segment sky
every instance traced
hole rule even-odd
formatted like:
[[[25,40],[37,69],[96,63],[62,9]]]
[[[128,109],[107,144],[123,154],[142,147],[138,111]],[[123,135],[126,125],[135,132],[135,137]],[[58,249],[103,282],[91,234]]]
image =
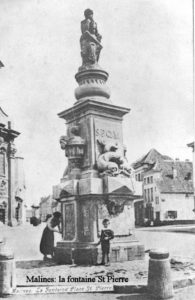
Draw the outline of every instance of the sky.
[[[24,161],[27,191],[27,204],[38,203],[41,197],[51,194],[53,185],[58,184],[65,168],[67,163],[64,153],[60,148],[59,141],[60,136],[66,134],[66,127],[63,120],[56,115],[60,112],[69,108],[75,103],[74,90],[77,86],[74,76],[77,72],[81,62],[79,41],[80,35],[80,22],[84,19],[83,13],[86,8],[94,9],[94,18],[98,25],[98,29],[102,37],[103,48],[99,62],[102,68],[109,73],[108,85],[111,91],[111,100],[113,104],[131,108],[131,112],[124,117],[123,125],[124,139],[127,149],[127,156],[130,164],[153,148],[164,154],[183,160],[188,159],[192,160],[192,150],[185,145],[194,140],[193,133],[193,101],[192,38],[192,0],[27,0],[0,0],[0,59],[5,66],[0,72],[0,105],[9,116],[12,121],[13,128],[21,133],[15,142],[18,150],[17,155],[24,156]]]

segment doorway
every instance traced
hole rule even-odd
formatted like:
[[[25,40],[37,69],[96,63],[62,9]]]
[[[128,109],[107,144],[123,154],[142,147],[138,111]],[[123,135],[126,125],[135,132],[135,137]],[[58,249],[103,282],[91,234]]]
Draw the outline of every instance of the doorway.
[[[5,223],[5,209],[1,208],[0,209],[0,223],[1,221],[4,225]]]

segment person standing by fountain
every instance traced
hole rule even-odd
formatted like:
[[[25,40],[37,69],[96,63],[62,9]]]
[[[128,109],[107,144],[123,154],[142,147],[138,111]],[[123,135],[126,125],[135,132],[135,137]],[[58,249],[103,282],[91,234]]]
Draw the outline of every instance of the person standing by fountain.
[[[61,232],[60,224],[61,222],[61,213],[59,212],[54,212],[52,216],[47,220],[47,225],[44,230],[42,236],[40,244],[40,251],[44,256],[43,260],[47,260],[50,259],[46,256],[50,254],[52,259],[54,255],[54,232],[62,233]],[[58,226],[58,230],[54,228],[57,226]]]
[[[105,259],[106,257],[107,265],[109,265],[110,259],[109,261],[110,244],[110,240],[114,238],[114,232],[110,229],[108,228],[110,224],[110,221],[108,219],[104,219],[102,223],[104,227],[101,232],[100,241],[99,240],[98,245],[101,244],[102,254],[102,260],[101,265],[105,265]]]

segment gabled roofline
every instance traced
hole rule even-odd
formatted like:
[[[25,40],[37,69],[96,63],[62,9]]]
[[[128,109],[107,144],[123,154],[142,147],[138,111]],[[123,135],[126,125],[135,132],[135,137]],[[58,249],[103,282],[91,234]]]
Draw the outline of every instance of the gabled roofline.
[[[189,194],[193,195],[193,192],[189,191],[185,191],[179,192],[175,191],[177,192],[173,191],[174,192],[170,191],[168,192],[166,191],[160,191],[161,194]]]
[[[139,168],[140,167],[145,166],[143,165],[153,166],[159,159],[160,157],[163,160],[172,160],[171,157],[167,156],[168,155],[163,155],[154,148],[152,148],[152,149],[148,151],[145,155],[140,158],[130,165],[132,165],[132,166],[135,170]],[[151,161],[151,155],[154,154],[158,156]]]
[[[188,147],[192,147],[194,150],[195,143],[193,142],[187,144]]]
[[[5,117],[9,117],[8,116],[4,111],[1,106],[0,109],[0,110]]]

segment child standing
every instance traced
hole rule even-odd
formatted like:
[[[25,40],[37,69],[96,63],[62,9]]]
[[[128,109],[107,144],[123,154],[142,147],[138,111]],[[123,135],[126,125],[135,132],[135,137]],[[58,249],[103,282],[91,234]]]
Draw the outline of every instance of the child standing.
[[[108,219],[104,219],[102,223],[104,228],[103,228],[101,232],[100,241],[99,240],[98,245],[101,244],[102,254],[102,260],[101,265],[105,265],[105,257],[107,261],[107,264],[109,264],[109,260],[110,244],[110,240],[114,238],[114,232],[108,228],[110,223]]]

